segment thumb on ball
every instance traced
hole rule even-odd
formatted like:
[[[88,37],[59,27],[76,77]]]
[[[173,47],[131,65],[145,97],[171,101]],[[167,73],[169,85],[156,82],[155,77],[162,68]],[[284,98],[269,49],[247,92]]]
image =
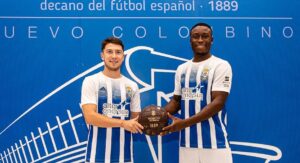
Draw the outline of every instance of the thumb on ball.
[[[137,121],[139,117],[140,116],[136,116],[136,117],[132,119],[136,121]]]
[[[171,118],[173,121],[176,117],[172,115],[169,113],[167,113],[169,118]]]

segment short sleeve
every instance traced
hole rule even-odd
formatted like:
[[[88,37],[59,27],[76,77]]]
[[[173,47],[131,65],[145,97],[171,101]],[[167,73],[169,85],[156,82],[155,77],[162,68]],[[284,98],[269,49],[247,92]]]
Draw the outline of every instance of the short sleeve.
[[[134,91],[133,96],[131,100],[130,109],[130,111],[135,112],[140,112],[141,110],[140,94],[139,89],[136,83],[134,86]]]
[[[80,104],[81,106],[85,104],[96,104],[97,106],[97,98],[96,85],[91,79],[91,78],[86,77],[88,78],[85,78],[82,85],[81,96],[81,104]]]
[[[214,73],[213,80],[212,91],[222,91],[227,92],[229,93],[231,88],[232,78],[232,70],[230,64],[227,62],[223,62],[218,65],[217,66]]]
[[[176,71],[175,78],[174,83],[175,81],[174,86],[175,86],[174,91],[174,95],[179,95],[180,97],[181,93],[181,69],[179,66]]]

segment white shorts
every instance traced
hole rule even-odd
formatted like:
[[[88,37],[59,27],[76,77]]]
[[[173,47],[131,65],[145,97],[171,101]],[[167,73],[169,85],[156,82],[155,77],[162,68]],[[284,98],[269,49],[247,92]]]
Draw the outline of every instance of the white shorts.
[[[206,149],[194,148],[190,148],[180,147],[179,152],[179,163],[231,163],[233,162],[232,157],[231,150],[230,148],[216,149]]]

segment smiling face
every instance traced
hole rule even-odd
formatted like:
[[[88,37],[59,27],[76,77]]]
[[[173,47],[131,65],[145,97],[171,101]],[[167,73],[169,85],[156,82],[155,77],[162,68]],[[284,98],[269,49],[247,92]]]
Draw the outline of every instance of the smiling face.
[[[110,71],[119,71],[121,66],[124,59],[124,52],[122,46],[117,44],[111,43],[107,43],[109,44],[106,44],[101,54],[101,56],[104,62],[105,66],[106,69]]]
[[[204,56],[210,53],[211,43],[212,45],[213,40],[212,33],[211,29],[205,26],[196,26],[196,27],[192,29],[190,36],[190,41],[192,49],[194,53],[194,55],[199,55]]]

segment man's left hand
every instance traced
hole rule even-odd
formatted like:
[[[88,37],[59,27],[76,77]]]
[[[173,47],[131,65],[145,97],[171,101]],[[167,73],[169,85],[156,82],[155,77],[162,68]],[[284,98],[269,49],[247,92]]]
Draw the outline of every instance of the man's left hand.
[[[160,136],[163,136],[169,134],[173,132],[176,132],[181,130],[186,127],[185,121],[172,115],[169,113],[168,112],[168,116],[171,120],[172,118],[172,124],[170,124],[170,125],[163,128],[162,130],[163,130],[160,134]]]

